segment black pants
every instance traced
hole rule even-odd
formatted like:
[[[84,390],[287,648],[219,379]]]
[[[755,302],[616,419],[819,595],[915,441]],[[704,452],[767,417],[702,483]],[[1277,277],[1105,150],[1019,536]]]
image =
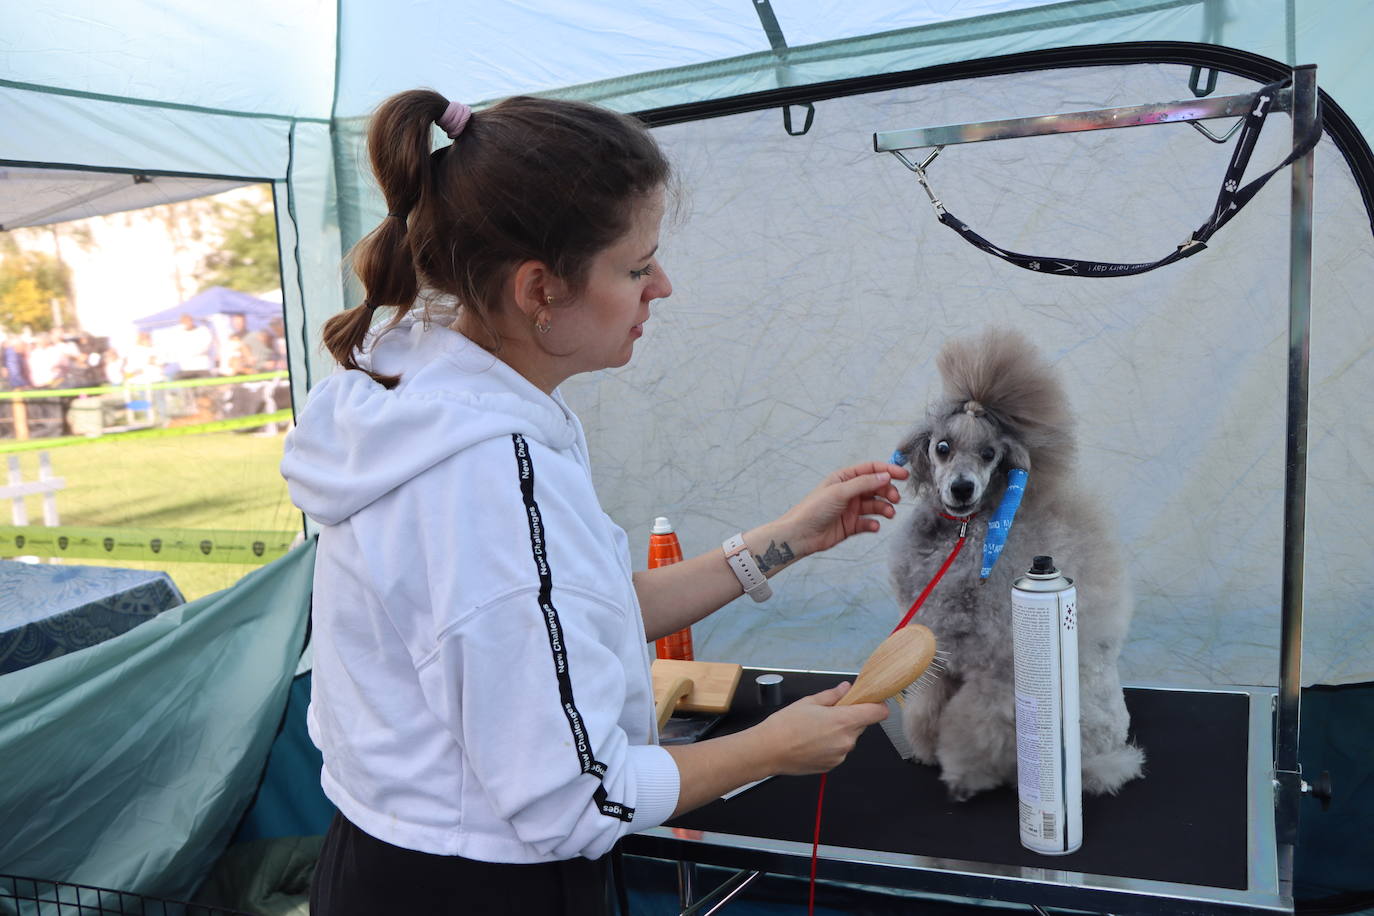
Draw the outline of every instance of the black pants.
[[[611,916],[608,856],[598,860],[580,858],[550,863],[526,864],[485,863],[456,856],[436,855],[397,847],[374,838],[337,813],[326,835],[311,886],[310,916],[390,916],[394,914],[420,914],[472,916]]]

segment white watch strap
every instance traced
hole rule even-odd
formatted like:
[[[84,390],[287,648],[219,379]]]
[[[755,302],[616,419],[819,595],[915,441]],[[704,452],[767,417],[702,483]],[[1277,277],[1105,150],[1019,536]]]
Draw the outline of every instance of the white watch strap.
[[[772,594],[772,590],[765,576],[745,544],[742,534],[736,534],[724,542],[722,546],[727,561],[746,593],[756,602],[766,601]]]

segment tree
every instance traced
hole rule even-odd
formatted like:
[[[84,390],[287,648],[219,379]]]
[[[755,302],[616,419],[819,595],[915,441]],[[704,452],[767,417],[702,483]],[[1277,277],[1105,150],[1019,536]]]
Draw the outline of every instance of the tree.
[[[48,331],[54,328],[54,307],[56,307],[58,322],[65,324],[74,324],[74,303],[70,271],[66,264],[46,252],[20,249],[16,241],[7,234],[0,234],[0,325],[8,331],[21,331],[26,326],[36,332]]]
[[[196,276],[202,290],[214,286],[222,286],[254,295],[281,288],[281,282],[274,211],[269,200],[260,201],[241,200],[231,204],[223,204],[217,208],[223,239],[220,248],[203,258]]]

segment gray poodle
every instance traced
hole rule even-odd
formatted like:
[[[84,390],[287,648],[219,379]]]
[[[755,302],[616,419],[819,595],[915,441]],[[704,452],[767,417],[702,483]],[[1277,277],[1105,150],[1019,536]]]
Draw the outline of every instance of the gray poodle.
[[[938,765],[951,797],[961,801],[982,790],[1017,782],[1010,591],[1013,579],[1027,572],[1035,555],[1048,554],[1078,588],[1083,788],[1087,793],[1113,793],[1142,772],[1144,753],[1127,739],[1129,721],[1117,666],[1133,608],[1126,573],[1104,506],[1074,477],[1072,424],[1064,391],[1050,366],[1022,336],[1002,331],[987,331],[975,338],[948,342],[936,360],[944,383],[943,397],[897,450],[909,460],[914,507],[894,541],[890,570],[896,596],[908,606],[931,581],[957,541],[961,523],[946,516],[969,517],[968,538],[962,551],[914,619],[933,630],[948,672],[905,703],[902,723],[919,763]],[[1029,472],[1024,495],[1002,555],[987,580],[980,580],[981,553],[989,519],[1006,490],[1008,470],[1018,467]]]

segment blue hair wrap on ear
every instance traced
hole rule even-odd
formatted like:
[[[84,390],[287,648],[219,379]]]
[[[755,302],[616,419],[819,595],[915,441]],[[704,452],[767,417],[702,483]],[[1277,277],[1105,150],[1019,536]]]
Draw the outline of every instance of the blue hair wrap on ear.
[[[893,453],[890,459],[889,458],[890,463],[899,466],[905,466],[907,462],[907,458],[900,449],[896,449]]]
[[[1007,489],[993,517],[989,520],[987,533],[983,547],[983,558],[980,578],[986,579],[1002,552],[1015,515],[1023,497],[1028,475],[1024,469],[1014,468],[1007,472]]]

